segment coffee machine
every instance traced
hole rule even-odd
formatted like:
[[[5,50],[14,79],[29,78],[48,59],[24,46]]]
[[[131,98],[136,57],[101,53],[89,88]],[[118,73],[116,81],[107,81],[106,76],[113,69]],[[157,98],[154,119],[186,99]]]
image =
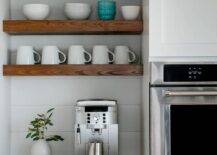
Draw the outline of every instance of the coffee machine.
[[[76,117],[75,126],[75,155],[118,155],[118,132],[117,109],[117,102],[113,100],[112,100],[93,99],[95,100],[79,100],[76,105],[75,110],[76,108],[76,114],[75,119]]]

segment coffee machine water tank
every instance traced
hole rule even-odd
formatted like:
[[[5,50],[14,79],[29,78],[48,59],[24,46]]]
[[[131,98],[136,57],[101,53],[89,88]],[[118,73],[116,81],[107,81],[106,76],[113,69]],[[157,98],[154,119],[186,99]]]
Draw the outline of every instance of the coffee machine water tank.
[[[76,105],[75,120],[75,155],[90,155],[91,154],[98,155],[96,150],[94,154],[94,150],[98,149],[93,147],[100,143],[102,148],[103,155],[118,155],[118,132],[117,109],[117,102],[114,100],[92,99],[94,100],[79,100]]]

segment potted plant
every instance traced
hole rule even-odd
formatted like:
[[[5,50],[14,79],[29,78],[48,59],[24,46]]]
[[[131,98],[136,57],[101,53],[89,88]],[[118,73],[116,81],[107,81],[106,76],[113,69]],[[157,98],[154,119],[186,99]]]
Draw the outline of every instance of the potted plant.
[[[57,135],[47,135],[48,126],[53,126],[53,124],[51,120],[51,116],[52,118],[54,108],[50,109],[45,113],[43,114],[37,114],[37,117],[33,120],[30,122],[30,126],[28,129],[28,133],[26,137],[26,138],[30,138],[33,139],[34,142],[31,148],[31,155],[51,155],[51,151],[50,147],[48,143],[50,141],[62,141],[64,140],[61,136]]]

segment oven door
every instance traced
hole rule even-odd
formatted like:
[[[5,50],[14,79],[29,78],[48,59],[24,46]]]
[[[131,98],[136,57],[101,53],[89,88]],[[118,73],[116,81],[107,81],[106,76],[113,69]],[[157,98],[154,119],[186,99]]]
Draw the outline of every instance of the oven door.
[[[151,155],[210,155],[217,154],[217,146],[215,140],[217,140],[217,87],[152,87],[150,93],[151,91],[150,104],[150,131],[151,135],[150,139]]]

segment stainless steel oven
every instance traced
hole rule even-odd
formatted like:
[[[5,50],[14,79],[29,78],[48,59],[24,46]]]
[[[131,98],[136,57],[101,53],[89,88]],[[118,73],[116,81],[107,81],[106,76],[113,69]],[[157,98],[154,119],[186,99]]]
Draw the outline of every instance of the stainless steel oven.
[[[210,155],[217,154],[217,101],[217,64],[187,63],[189,64],[173,63],[155,63],[151,65],[150,103],[150,143],[151,155]]]

